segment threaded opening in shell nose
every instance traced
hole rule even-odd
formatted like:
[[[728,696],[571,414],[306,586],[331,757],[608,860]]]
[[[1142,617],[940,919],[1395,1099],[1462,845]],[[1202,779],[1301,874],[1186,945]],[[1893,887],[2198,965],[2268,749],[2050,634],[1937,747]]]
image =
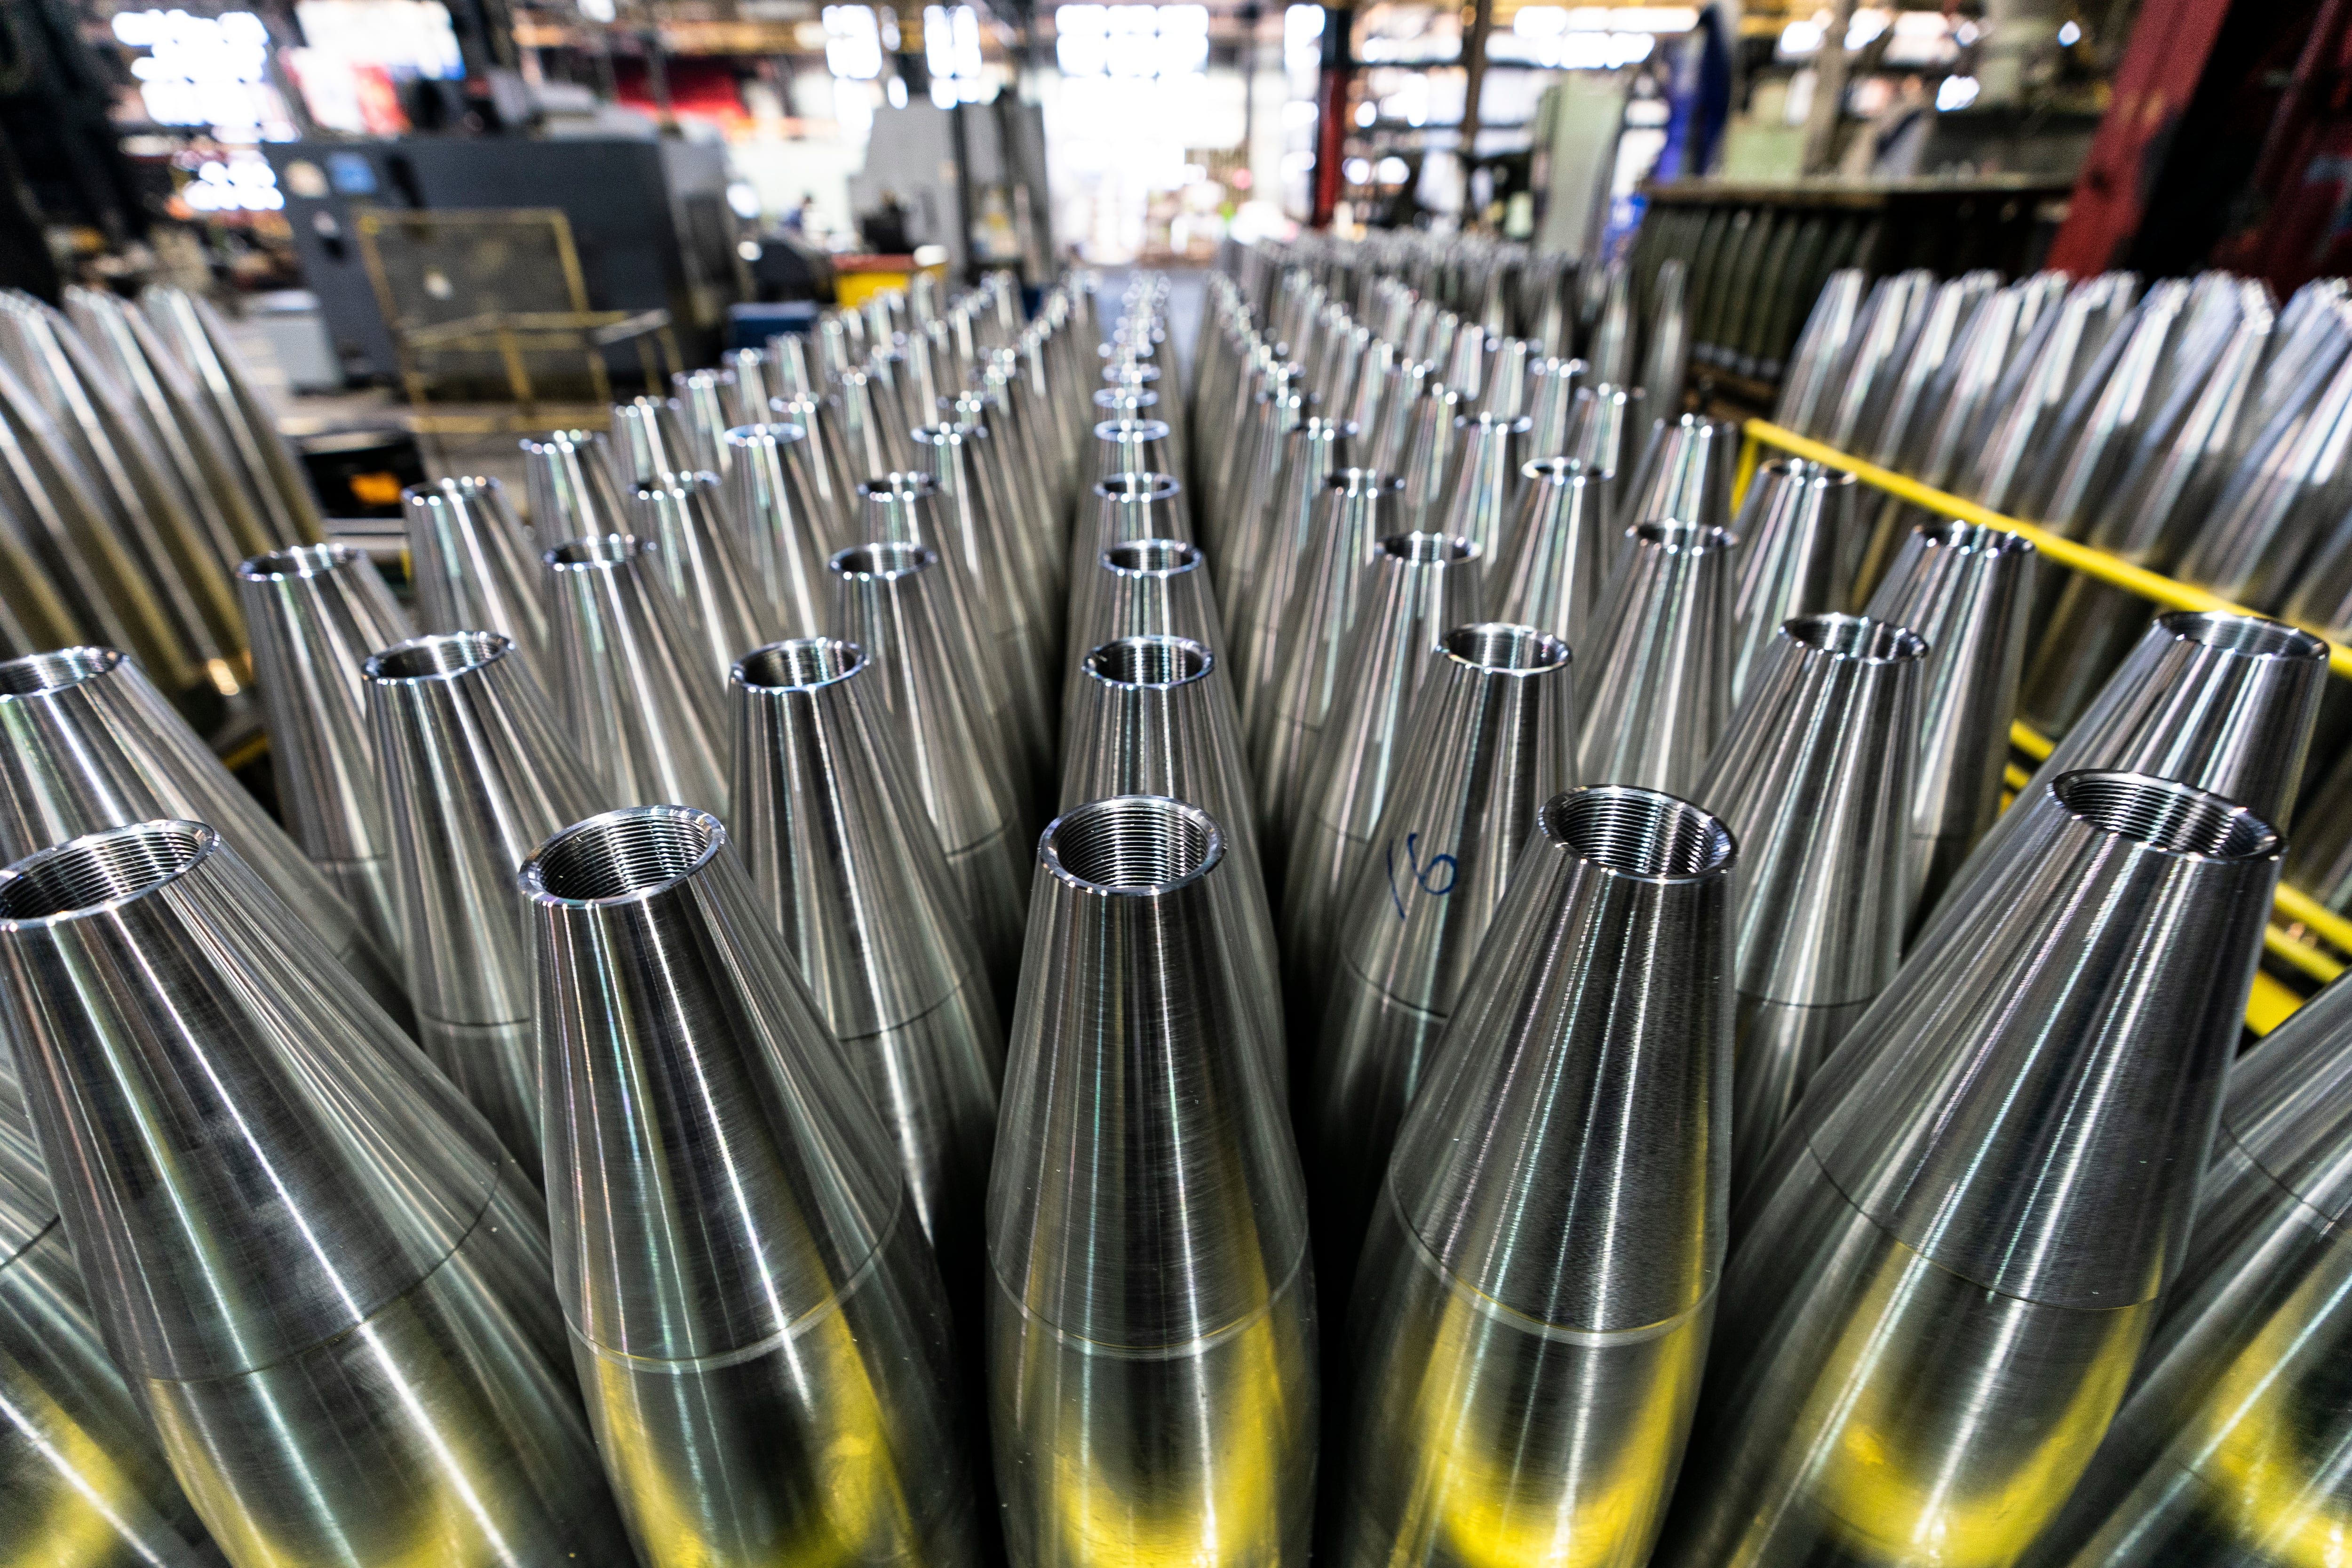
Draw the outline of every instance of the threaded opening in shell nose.
[[[623,563],[635,555],[643,547],[639,539],[628,534],[605,534],[579,538],[560,544],[547,552],[546,559],[551,565],[560,568],[574,568]]]
[[[1208,865],[1217,846],[1216,831],[1206,815],[1182,802],[1154,796],[1129,796],[1085,804],[1066,814],[1046,830],[1045,850],[1067,876],[1102,889],[1148,890],[1171,886],[1198,873]]]
[[[1657,546],[1670,552],[1697,553],[1729,549],[1737,543],[1737,537],[1725,529],[1669,519],[1655,519],[1634,525],[1629,531],[1635,542]]]
[[[1159,419],[1112,419],[1096,424],[1094,433],[1098,440],[1121,446],[1163,441],[1169,437],[1171,430],[1166,422]]]
[[[1645,878],[1692,877],[1719,870],[1728,864],[1736,848],[1730,832],[1717,818],[1693,805],[1657,792],[1629,788],[1594,788],[1569,792],[1553,798],[1542,810],[1544,832],[1585,859],[1620,875]]]
[[[1146,471],[1131,471],[1107,476],[1095,485],[1096,494],[1103,499],[1122,501],[1163,502],[1172,500],[1181,489],[1180,482],[1169,475]]]
[[[1918,525],[1915,531],[1930,546],[1950,549],[1965,552],[2000,553],[2004,552],[2032,549],[2031,542],[2021,536],[1986,526],[1952,518]]]
[[[66,688],[113,669],[127,657],[116,649],[90,647],[76,647],[29,655],[0,662],[0,695],[25,696]]]
[[[1213,662],[1207,647],[1188,639],[1168,637],[1124,637],[1094,648],[1087,657],[1087,667],[1092,675],[1113,684],[1162,688],[1180,684],[1205,676]]]
[[[1824,613],[1793,618],[1784,623],[1780,631],[1803,646],[1841,658],[1867,663],[1885,663],[1922,658],[1927,650],[1926,640],[1906,627],[1888,622],[1853,615]]]
[[[2168,630],[2194,643],[2248,657],[2318,658],[2326,656],[2326,644],[2310,634],[2289,626],[2261,617],[2210,612],[2175,612],[2160,618]]]
[[[523,868],[526,885],[559,900],[593,901],[623,898],[675,881],[708,858],[723,839],[723,830],[709,814],[677,806],[648,806],[605,813],[566,829],[549,840]]]
[[[856,644],[840,639],[817,637],[791,639],[762,647],[745,656],[736,666],[737,677],[749,687],[786,689],[819,686],[850,674],[864,662],[864,652]]]
[[[2137,773],[2085,771],[2064,774],[2051,786],[2063,805],[2079,818],[2105,831],[2166,852],[2229,859],[2254,858],[2276,852],[2279,841],[2276,831],[2252,812],[2216,795],[2183,784]]]
[[[139,824],[92,836],[26,858],[12,868],[15,874],[0,880],[0,919],[42,919],[124,899],[173,879],[194,862],[210,835],[197,823],[170,821]]]
[[[366,661],[366,674],[375,679],[409,680],[458,673],[488,664],[514,647],[509,637],[488,631],[462,631],[415,638],[375,653]]]
[[[938,557],[926,547],[904,542],[873,542],[844,550],[833,557],[831,564],[835,573],[845,576],[895,577],[919,571]]]
[[[1580,459],[1562,455],[1531,460],[1522,465],[1520,474],[1523,479],[1538,483],[1568,484],[1585,475],[1585,463]]]
[[[1202,559],[1197,548],[1180,541],[1162,539],[1154,539],[1127,542],[1114,546],[1104,553],[1107,565],[1113,570],[1134,573],[1165,574],[1195,568]]]
[[[1379,548],[1389,557],[1414,563],[1457,563],[1466,560],[1476,553],[1477,546],[1469,540],[1440,533],[1414,531],[1385,538],[1379,542]]]
[[[1570,662],[1570,647],[1563,640],[1531,626],[1497,623],[1460,626],[1444,634],[1441,646],[1453,657],[1485,669],[1528,672],[1556,668]]]
[[[926,470],[895,471],[873,477],[860,482],[856,488],[861,498],[886,503],[927,498],[937,489],[934,477]]]
[[[311,576],[329,572],[359,557],[360,552],[349,545],[331,543],[291,547],[250,557],[238,566],[238,575],[248,580],[268,580]]]

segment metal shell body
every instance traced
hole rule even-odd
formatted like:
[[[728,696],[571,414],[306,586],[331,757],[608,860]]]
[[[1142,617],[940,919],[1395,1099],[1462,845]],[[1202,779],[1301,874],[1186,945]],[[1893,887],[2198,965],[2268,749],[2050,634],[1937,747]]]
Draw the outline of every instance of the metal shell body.
[[[189,1500],[231,1562],[246,1568],[287,1562],[338,1562],[369,1568],[416,1562],[520,1568],[554,1560],[620,1565],[626,1559],[566,1369],[539,1196],[488,1126],[207,826],[182,821],[112,828],[17,862],[0,881],[0,999],[47,1168],[72,1173],[57,1194],[101,1330]]]
[[[982,1263],[978,1242],[1002,1072],[1003,1038],[961,894],[925,814],[911,764],[878,690],[880,678],[860,647],[833,639],[798,639],[758,649],[740,662],[730,682],[738,840],[761,903],[890,1135],[919,1221],[955,1289],[976,1279]]]
[[[2029,789],[2046,784],[2066,772],[2092,768],[2145,773],[2212,791],[2284,826],[2291,815],[2327,674],[2326,644],[2307,633],[2260,617],[2205,612],[2175,612],[2158,617],[2083,717],[2038,768]],[[2007,818],[1995,823],[1952,879],[1941,908],[1922,933],[1930,936],[1969,899],[2015,826]]]
[[[512,881],[514,868],[549,835],[600,808],[603,793],[559,729],[548,700],[521,665],[512,639],[477,630],[435,636],[393,646],[369,658],[364,668],[374,747],[383,773],[392,854],[419,1042],[530,1172],[542,1170],[541,1071],[531,1029],[533,986],[523,907]]]
[[[1351,1565],[1561,1563],[1633,1568],[1645,1561],[1672,1489],[1697,1394],[1725,1248],[1731,1034],[1731,835],[1706,813],[1662,795],[1614,788],[1570,792],[1548,803],[1486,939],[1484,989],[1450,1028],[1441,1061],[1403,1127],[1360,1269],[1353,1320],[1360,1371],[1339,1560]]]
[[[405,527],[421,630],[430,633],[491,630],[514,639],[523,664],[536,674],[544,671],[550,634],[539,575],[539,560],[501,483],[496,479],[457,477],[404,491]]]
[[[861,647],[874,663],[890,721],[906,737],[922,804],[961,889],[964,907],[999,998],[1010,996],[1019,964],[1026,901],[1025,843],[1018,801],[1003,768],[1002,752],[982,731],[987,710],[971,655],[973,641],[939,552],[914,544],[877,542],[840,552],[831,563],[837,592],[833,634]]]
[[[2352,1255],[2344,1223],[2352,1206],[2352,1118],[2347,1118],[2346,1081],[2352,1073],[2352,987],[2330,985],[2233,1066],[2211,1163],[2201,1184],[2189,1252],[2124,1408],[2063,1512],[2035,1545],[2033,1565],[2296,1563],[2326,1552],[2348,1503],[2345,1463],[2352,1454],[2352,1393],[2344,1380],[2352,1342]]]
[[[1580,675],[1580,772],[1586,781],[1689,794],[1729,716],[1733,637],[1731,616],[1737,537],[1724,530],[1664,520],[1634,525],[1602,597]]]
[[[1756,470],[1736,527],[1741,544],[1732,605],[1735,641],[1731,700],[1738,702],[1760,667],[1782,623],[1794,616],[1843,608],[1853,566],[1840,553],[1857,536],[1854,500],[1859,482],[1853,476],[1801,459],[1767,462]]]
[[[1284,953],[1296,1027],[1309,1027],[1325,994],[1339,900],[1367,847],[1398,775],[1402,736],[1423,679],[1443,652],[1445,633],[1480,619],[1482,556],[1466,539],[1406,533],[1380,541],[1363,607],[1340,658],[1340,686],[1306,780],[1283,887]]]
[[[1204,552],[1182,540],[1149,538],[1114,544],[1097,553],[1092,569],[1074,577],[1068,609],[1069,646],[1082,654],[1122,637],[1163,636],[1187,638],[1209,648],[1213,658],[1225,658],[1222,620]],[[1076,700],[1085,675],[1082,658],[1071,658],[1061,702],[1066,722]]]
[[[1250,994],[1215,884],[1238,873],[1207,815],[1161,796],[1091,802],[1062,816],[1044,837],[989,1204],[991,1414],[1012,1560],[1045,1568],[1168,1562],[1240,1566],[1304,1563],[1313,1504],[1317,1418],[1313,1293],[1299,1164],[1264,1062],[1272,1047],[1259,1020],[1271,996]]]
[[[1867,617],[1909,627],[1928,642],[1912,810],[1914,929],[1930,910],[1995,817],[2024,648],[2027,612],[2032,601],[2034,547],[2016,536],[1949,521],[1916,528],[1867,604]]]
[[[670,595],[684,629],[703,651],[705,663],[722,683],[736,659],[769,639],[773,618],[720,503],[724,481],[708,470],[672,476],[658,486],[638,490],[635,497],[638,528],[654,547],[651,561],[656,578]]]
[[[773,934],[723,829],[706,812],[645,806],[591,818],[551,838],[519,874],[531,913],[548,1111],[554,1273],[597,1443],[642,1562],[654,1568],[768,1563],[806,1553],[845,1563],[972,1563],[971,1490],[951,1435],[954,1384],[941,1289],[886,1135]]]
[[[74,1568],[195,1568],[202,1532],[98,1331],[29,1128],[21,1119],[19,1090],[12,1074],[0,1065],[0,1560],[33,1564],[68,1563]]]
[[[1601,486],[1573,458],[1552,457],[1528,462],[1520,468],[1524,492],[1518,515],[1487,590],[1497,619],[1538,626],[1568,641],[1572,648],[1584,644],[1608,569],[1608,551],[1602,530]]]
[[[399,952],[402,935],[394,889],[383,788],[368,726],[362,666],[371,653],[413,637],[414,630],[366,554],[346,544],[299,547],[247,560],[236,571],[238,595],[250,631],[257,681],[268,720],[274,773],[293,837],[388,951]]]
[[[737,427],[724,434],[732,456],[729,470],[735,515],[744,531],[749,560],[769,604],[768,622],[791,637],[819,635],[830,609],[831,589],[824,566],[835,521],[815,482],[823,465],[810,433],[798,424],[776,423]]]
[[[1741,848],[1741,868],[1736,901],[1736,967],[1739,1008],[1735,1091],[1733,1192],[1743,1193],[1812,1073],[1893,978],[1900,963],[1911,876],[1908,804],[1926,642],[1908,629],[1859,617],[1827,614],[1791,619],[1780,627],[1695,795],[1728,825]]]
[[[402,1021],[410,1012],[391,950],[375,938],[336,889],[225,768],[125,654],[109,648],[70,647],[0,663],[0,855],[13,859],[99,829],[160,818],[200,820],[218,828],[258,877],[308,925],[373,999]]]
[[[1373,1207],[1398,1125],[1427,1073],[1433,1052],[1469,981],[1484,939],[1543,803],[1574,783],[1572,679],[1567,646],[1529,627],[1484,624],[1453,629],[1415,697],[1389,799],[1342,902],[1308,1113],[1324,1272],[1338,1289]]]
[[[1311,550],[1279,621],[1280,638],[1267,646],[1267,658],[1260,666],[1244,665],[1238,697],[1258,793],[1258,813],[1273,850],[1286,858],[1289,827],[1297,809],[1299,791],[1336,692],[1341,655],[1362,603],[1369,566],[1380,539],[1398,531],[1400,481],[1368,470],[1351,468],[1337,471],[1326,484]]]
[[[559,718],[582,758],[600,777],[605,801],[627,804],[681,804],[719,811],[727,805],[720,679],[669,590],[659,581],[651,543],[625,533],[573,539],[544,552]]]
[[[2116,1411],[2181,1252],[2276,874],[2279,837],[2256,816],[2214,795],[2141,774],[2074,773],[2039,792],[1986,894],[1946,941],[1923,946],[1813,1081],[1744,1220],[1718,1320],[1717,1365],[1662,1564],[1914,1563],[1965,1545],[1969,1563],[2015,1563],[2063,1502]]]

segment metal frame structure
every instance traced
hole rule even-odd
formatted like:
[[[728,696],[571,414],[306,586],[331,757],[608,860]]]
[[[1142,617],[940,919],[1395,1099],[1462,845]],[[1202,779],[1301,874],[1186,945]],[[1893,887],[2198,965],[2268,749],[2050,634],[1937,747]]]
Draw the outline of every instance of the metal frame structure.
[[[1853,474],[1860,482],[1931,512],[2024,537],[2053,564],[2098,579],[2166,608],[2254,616],[2262,613],[2011,516],[1895,472],[1759,417],[1745,421],[1734,495],[1743,495],[1765,446]],[[2352,968],[2352,923],[2301,890],[2282,881],[2275,893],[2274,919],[2264,934],[2266,952],[2321,984]],[[2247,1015],[2248,1027],[2266,1035],[2302,1005],[2303,998],[2271,975],[2258,972]],[[2015,751],[2035,763],[2050,755],[2054,742],[2023,722],[2014,722],[2009,738]],[[2329,668],[2333,676],[2352,681],[2352,647],[2330,641]],[[2007,776],[2011,791],[2026,784],[2028,770],[2012,762]]]
[[[663,373],[684,370],[667,310],[590,310],[585,280],[566,213],[557,208],[468,208],[363,212],[356,226],[362,259],[398,357],[404,389],[417,412],[409,416],[412,429],[444,434],[480,433],[488,429],[537,429],[548,424],[603,425],[613,399],[604,352],[625,342],[634,346],[648,388],[663,384]],[[420,224],[543,228],[549,232],[563,275],[569,308],[562,310],[480,312],[448,322],[420,323],[402,314],[376,240],[386,226]],[[510,416],[426,413],[431,385],[423,357],[435,353],[496,353],[518,410]],[[595,396],[587,405],[541,404],[525,355],[574,351],[583,356]]]

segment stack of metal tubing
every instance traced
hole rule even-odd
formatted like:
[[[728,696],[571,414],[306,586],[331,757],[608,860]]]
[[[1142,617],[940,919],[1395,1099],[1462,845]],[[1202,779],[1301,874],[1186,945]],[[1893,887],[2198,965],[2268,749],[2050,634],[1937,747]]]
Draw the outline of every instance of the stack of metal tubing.
[[[1803,460],[1765,464],[1734,501],[1735,428],[1680,411],[1679,310],[1636,311],[1606,269],[1534,266],[1503,247],[1394,237],[1228,251],[1183,342],[1171,279],[892,294],[614,409],[610,428],[528,440],[524,492],[456,475],[408,493],[409,593],[352,548],[273,535],[224,573],[279,783],[274,818],[215,762],[148,648],[67,638],[0,665],[0,1534],[28,1563],[193,1565],[1232,1564],[2150,1564],[2331,1562],[2351,1475],[2352,990],[2330,989],[2242,1058],[2242,1019],[2328,671],[2321,638],[2255,615],[2170,614],[2144,627],[2004,811],[2001,770],[2032,628],[2062,609],[2021,539],[1949,519],[1872,516],[1850,477]],[[2084,440],[2073,395],[2003,363],[1964,454]],[[2114,280],[2040,300],[2087,364],[2149,308]],[[2177,322],[2240,344],[2258,299],[2217,281],[2181,287]],[[2167,342],[2133,407],[2205,406]],[[1823,326],[1791,374],[1841,398]],[[2334,295],[2264,330],[2334,330]],[[2146,420],[2092,489],[2124,490]],[[147,450],[166,416],[109,402]]]

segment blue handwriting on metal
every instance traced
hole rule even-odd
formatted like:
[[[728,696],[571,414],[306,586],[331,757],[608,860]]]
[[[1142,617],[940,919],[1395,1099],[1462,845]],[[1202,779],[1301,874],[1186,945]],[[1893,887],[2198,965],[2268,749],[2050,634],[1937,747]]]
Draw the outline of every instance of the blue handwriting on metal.
[[[1442,897],[1451,892],[1457,878],[1458,863],[1454,856],[1442,853],[1433,855],[1423,866],[1418,853],[1418,836],[1416,832],[1406,835],[1405,845],[1411,879],[1423,892],[1434,897]],[[1395,841],[1391,837],[1386,850],[1389,886],[1392,901],[1401,921],[1405,920],[1407,911],[1395,878]],[[1439,886],[1434,879],[1443,867],[1444,883]]]

